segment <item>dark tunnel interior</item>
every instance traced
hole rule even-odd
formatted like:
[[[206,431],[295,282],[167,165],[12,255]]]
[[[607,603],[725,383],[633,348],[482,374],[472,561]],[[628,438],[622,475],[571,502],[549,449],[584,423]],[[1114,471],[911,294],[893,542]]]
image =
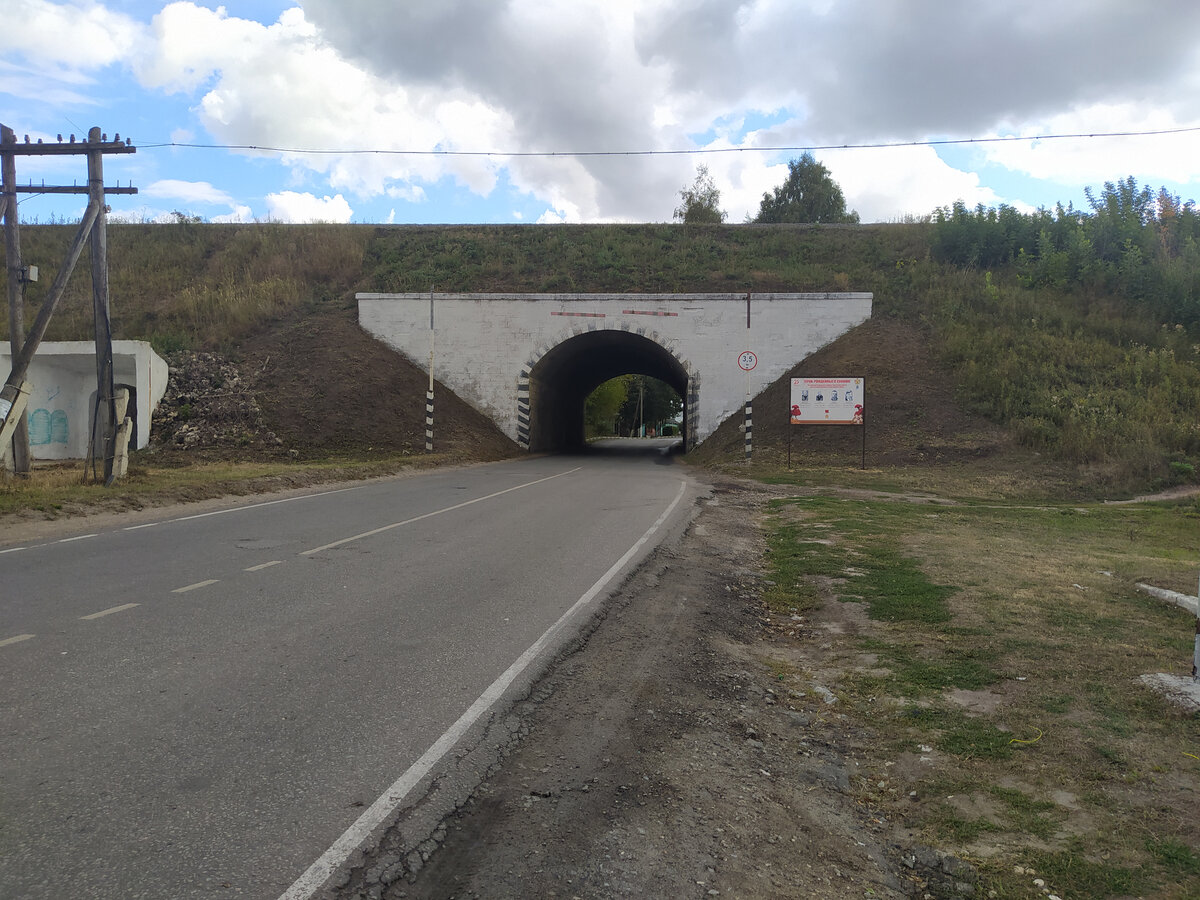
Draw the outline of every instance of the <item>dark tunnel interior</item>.
[[[641,335],[619,330],[596,330],[568,339],[547,352],[532,369],[530,375],[530,451],[566,452],[581,449],[585,444],[584,405],[586,399],[595,388],[609,379],[626,374],[639,374],[657,378],[669,385],[684,399],[688,396],[688,374],[683,364],[664,347]],[[687,426],[685,402],[684,434],[688,433]]]

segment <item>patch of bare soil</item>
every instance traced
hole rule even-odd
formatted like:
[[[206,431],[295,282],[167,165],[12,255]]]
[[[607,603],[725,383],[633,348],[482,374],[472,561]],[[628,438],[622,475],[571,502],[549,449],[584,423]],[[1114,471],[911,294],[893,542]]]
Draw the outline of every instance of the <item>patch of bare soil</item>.
[[[686,536],[674,546],[664,546],[623,588],[583,646],[562,658],[485,742],[508,751],[457,810],[419,830],[401,819],[330,895],[345,898],[709,897],[798,898],[965,896],[971,891],[969,866],[934,851],[897,845],[898,827],[872,803],[860,767],[874,736],[840,715],[828,692],[786,690],[768,662],[777,640],[791,647],[790,622],[772,622],[759,600],[763,546],[759,523],[768,488],[718,485]],[[831,612],[829,628],[854,627]]]
[[[865,380],[867,464],[874,466],[934,465],[990,458],[1013,447],[1006,431],[964,410],[954,397],[952,380],[940,369],[930,350],[928,337],[919,326],[898,319],[872,318],[802,361],[755,398],[754,437],[755,450],[785,451],[791,438],[793,452],[798,458],[815,454],[827,460],[858,461],[864,429],[851,426],[794,427],[788,422],[791,377],[862,376]],[[739,454],[744,449],[740,414],[728,419],[706,443],[700,455]]]
[[[157,447],[207,458],[252,458],[260,454],[314,458],[341,451],[424,452],[427,373],[358,327],[356,306],[352,299],[344,303],[332,301],[307,308],[271,325],[241,344],[237,356],[186,352],[171,354],[168,391],[155,416],[152,434]],[[439,384],[435,391],[435,450],[456,461],[489,460],[511,456],[518,449],[491,420]]]

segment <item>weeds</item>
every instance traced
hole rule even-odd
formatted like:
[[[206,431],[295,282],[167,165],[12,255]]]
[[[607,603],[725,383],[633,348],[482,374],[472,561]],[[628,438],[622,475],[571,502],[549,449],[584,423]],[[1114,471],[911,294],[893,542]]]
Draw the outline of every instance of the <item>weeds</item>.
[[[771,566],[787,561],[773,607],[787,606],[785,585],[798,584],[827,603],[858,598],[873,610],[869,622],[825,652],[868,662],[830,674],[828,656],[821,663],[824,681],[839,695],[842,715],[876,735],[876,765],[909,775],[898,791],[919,799],[891,810],[941,849],[977,859],[998,896],[1027,896],[1031,870],[1060,897],[1200,896],[1200,837],[1190,805],[1200,780],[1191,749],[1200,743],[1200,718],[1174,710],[1139,683],[1140,673],[1185,671],[1189,664],[1193,621],[1186,613],[1160,605],[1134,590],[1133,581],[1146,579],[1184,591],[1193,588],[1200,543],[1190,502],[1116,506],[963,502],[952,495],[973,487],[944,471],[945,503],[933,508],[901,494],[864,499],[836,493],[774,501],[768,521]],[[917,598],[918,616],[887,595]],[[870,472],[845,478],[872,484],[881,476]]]
[[[425,227],[214,225],[182,221],[169,225],[111,225],[109,232],[111,303],[115,336],[148,340],[161,350],[228,348],[282,316],[352,296],[353,291],[579,291],[704,292],[861,290],[875,293],[875,315],[922,323],[968,408],[1008,427],[1025,447],[1096,468],[1112,483],[1194,483],[1200,459],[1200,436],[1191,414],[1200,404],[1199,345],[1190,327],[1152,318],[1096,285],[1087,291],[1026,279],[1011,247],[979,272],[939,243],[937,226],[921,223],[834,229],[798,226],[717,226],[698,230],[669,225]],[[27,288],[29,315],[40,305],[74,229],[70,226],[27,226],[22,231],[23,257],[43,267],[45,278]],[[46,337],[52,340],[86,339],[91,331],[90,284],[82,267],[72,280]]]

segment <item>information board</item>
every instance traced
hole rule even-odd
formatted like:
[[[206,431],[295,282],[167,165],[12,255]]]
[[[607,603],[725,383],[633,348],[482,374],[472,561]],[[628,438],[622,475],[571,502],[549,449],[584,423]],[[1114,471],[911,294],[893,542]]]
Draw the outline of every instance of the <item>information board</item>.
[[[864,383],[862,378],[791,378],[790,423],[797,425],[864,425]]]

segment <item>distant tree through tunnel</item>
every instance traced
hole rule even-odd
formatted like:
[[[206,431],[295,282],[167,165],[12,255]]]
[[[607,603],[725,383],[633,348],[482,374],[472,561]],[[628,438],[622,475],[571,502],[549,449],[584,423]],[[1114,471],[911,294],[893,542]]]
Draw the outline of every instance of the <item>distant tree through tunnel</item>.
[[[584,408],[588,396],[600,385],[616,377],[629,374],[644,375],[662,381],[684,400],[684,435],[688,434],[687,412],[690,382],[687,366],[665,347],[642,335],[622,330],[597,329],[568,338],[545,353],[528,371],[529,449],[535,451],[567,451],[582,448],[586,442]]]

